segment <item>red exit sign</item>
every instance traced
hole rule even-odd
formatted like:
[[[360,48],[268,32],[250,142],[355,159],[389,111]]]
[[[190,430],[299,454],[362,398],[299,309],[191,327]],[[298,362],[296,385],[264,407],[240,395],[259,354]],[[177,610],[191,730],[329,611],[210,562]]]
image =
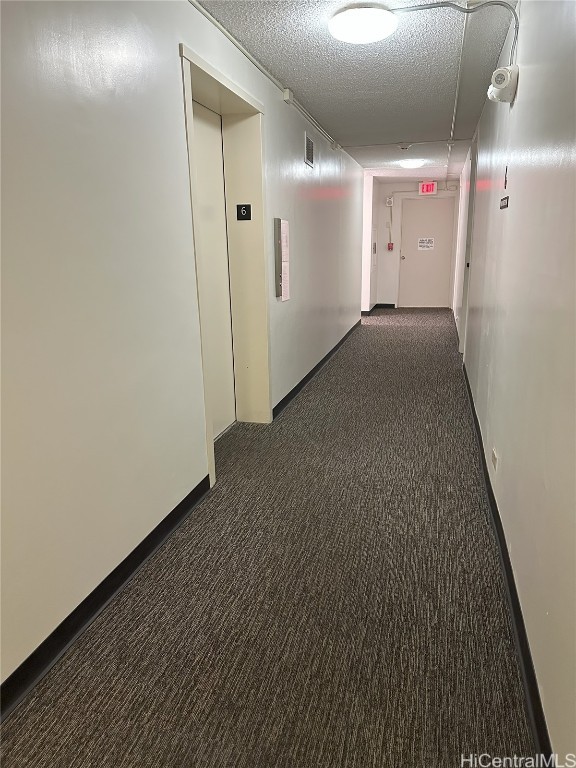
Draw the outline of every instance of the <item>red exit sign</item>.
[[[419,195],[433,195],[437,194],[437,181],[424,181],[419,183]]]

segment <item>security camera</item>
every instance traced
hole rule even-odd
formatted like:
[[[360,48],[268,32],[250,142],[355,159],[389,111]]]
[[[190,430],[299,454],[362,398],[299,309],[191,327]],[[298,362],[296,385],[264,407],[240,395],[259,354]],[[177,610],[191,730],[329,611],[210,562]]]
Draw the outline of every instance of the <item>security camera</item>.
[[[497,102],[505,102],[509,103],[513,102],[516,94],[518,79],[519,69],[517,65],[497,68],[492,75],[491,84],[488,90],[487,94],[490,100]]]

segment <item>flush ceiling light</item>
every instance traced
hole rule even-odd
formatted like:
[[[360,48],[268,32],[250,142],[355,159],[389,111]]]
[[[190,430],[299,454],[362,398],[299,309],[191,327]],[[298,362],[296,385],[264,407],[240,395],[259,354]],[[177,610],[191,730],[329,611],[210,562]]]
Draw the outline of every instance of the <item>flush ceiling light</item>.
[[[426,161],[422,159],[406,159],[398,161],[398,163],[402,168],[409,169],[416,169],[421,167],[425,165]]]
[[[333,37],[341,41],[354,44],[365,44],[379,41],[393,34],[398,26],[398,18],[390,11],[382,7],[368,6],[355,6],[338,11],[330,20],[328,24],[329,30]]]

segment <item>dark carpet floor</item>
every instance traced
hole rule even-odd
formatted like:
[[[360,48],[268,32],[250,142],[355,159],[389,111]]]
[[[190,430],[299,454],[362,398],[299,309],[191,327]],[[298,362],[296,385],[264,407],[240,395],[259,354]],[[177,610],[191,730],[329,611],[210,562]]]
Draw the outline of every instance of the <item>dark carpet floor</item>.
[[[217,443],[218,485],[5,723],[2,736],[3,768],[148,768],[460,768],[460,753],[534,754],[496,546],[492,532],[452,317],[448,311],[384,311],[371,315],[271,426],[237,425]]]

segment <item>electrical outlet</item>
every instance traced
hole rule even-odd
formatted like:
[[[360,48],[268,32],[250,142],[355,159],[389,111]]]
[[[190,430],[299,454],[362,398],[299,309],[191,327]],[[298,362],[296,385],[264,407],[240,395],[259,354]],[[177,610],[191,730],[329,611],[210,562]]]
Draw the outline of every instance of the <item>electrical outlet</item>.
[[[497,470],[498,466],[499,458],[494,448],[492,449],[491,458],[492,464],[494,468],[495,472]]]

